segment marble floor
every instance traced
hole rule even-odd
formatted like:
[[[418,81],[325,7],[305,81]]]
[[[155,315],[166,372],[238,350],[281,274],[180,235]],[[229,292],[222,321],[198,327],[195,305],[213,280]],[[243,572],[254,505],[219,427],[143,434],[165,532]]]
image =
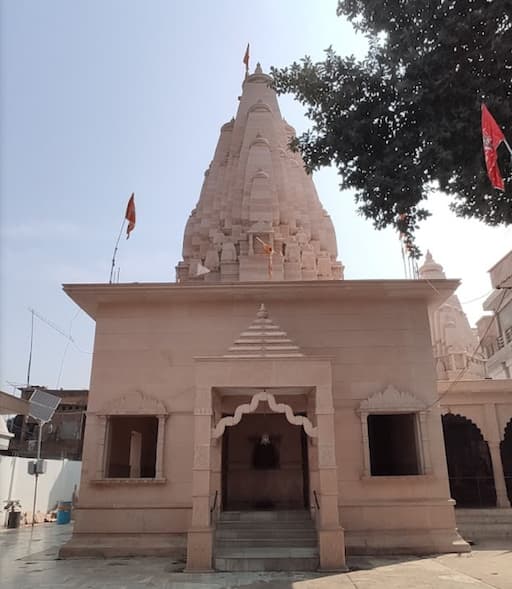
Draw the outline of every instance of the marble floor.
[[[34,527],[15,530],[0,529],[0,589],[90,589],[94,588],[117,589],[229,589],[377,589],[512,589],[512,543],[476,546],[471,554],[434,556],[429,558],[401,557],[353,557],[348,560],[350,572],[342,574],[298,573],[238,573],[186,574],[182,572],[184,563],[164,558],[88,559],[57,560],[58,547],[71,535],[71,525],[41,524]]]

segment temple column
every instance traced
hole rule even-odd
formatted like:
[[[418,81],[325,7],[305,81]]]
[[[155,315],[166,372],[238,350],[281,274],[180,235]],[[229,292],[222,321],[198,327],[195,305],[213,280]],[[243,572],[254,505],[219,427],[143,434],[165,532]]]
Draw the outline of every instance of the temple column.
[[[156,459],[156,469],[155,478],[160,479],[164,477],[163,469],[164,451],[165,430],[166,424],[166,415],[158,415],[158,431],[157,436]]]
[[[316,408],[318,439],[318,448],[319,502],[320,507],[318,513],[317,526],[320,561],[320,570],[346,570],[344,532],[339,522],[338,493],[337,470],[335,451],[334,411],[332,400],[332,391],[330,386],[317,386],[316,395]]]
[[[316,523],[319,518],[319,505],[317,505],[318,498],[319,486],[317,438],[312,438],[308,436],[307,441],[308,459],[309,477],[310,511]],[[313,395],[310,395],[308,399],[307,416],[313,425],[316,426],[315,407],[315,400]]]
[[[108,440],[107,419],[106,415],[96,415],[97,427],[97,438],[98,442],[96,460],[96,474],[95,478],[98,480],[103,479],[106,475],[106,460],[110,441]]]
[[[211,441],[212,421],[212,394],[210,388],[202,387],[196,389],[196,398],[194,414],[194,456],[192,486],[192,520],[187,539],[187,562],[186,571],[212,571],[213,541],[213,530],[211,523],[210,507],[212,451]]]
[[[489,403],[484,406],[485,412],[485,422],[488,445],[491,459],[497,499],[497,507],[506,508],[510,508],[511,504],[508,498],[500,450],[500,427],[497,418],[495,404]]]
[[[500,450],[500,442],[488,442],[493,472],[496,492],[497,503],[497,507],[504,508],[510,508],[511,504],[508,498],[504,474]]]

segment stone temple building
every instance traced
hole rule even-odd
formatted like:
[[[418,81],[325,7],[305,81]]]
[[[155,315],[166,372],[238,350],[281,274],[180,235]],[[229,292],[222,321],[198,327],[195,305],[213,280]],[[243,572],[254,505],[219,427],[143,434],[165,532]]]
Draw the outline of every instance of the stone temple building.
[[[469,538],[483,538],[484,527],[488,526],[488,531],[495,535],[498,530],[512,527],[512,512],[510,508],[512,497],[512,383],[503,370],[506,359],[512,357],[512,337],[506,342],[506,329],[512,325],[512,293],[506,286],[506,279],[512,275],[512,251],[491,269],[491,280],[496,289],[484,303],[484,309],[496,309],[498,314],[484,316],[478,323],[478,330],[472,330],[458,297],[454,293],[438,307],[430,309],[432,347],[438,381],[438,395],[441,411],[451,497],[456,501],[458,527]],[[445,279],[445,272],[428,251],[419,275],[422,280]],[[499,508],[492,512],[478,512],[478,508]],[[503,335],[501,341],[496,335],[498,327]],[[502,370],[496,371],[498,365]]]
[[[268,76],[259,68],[245,79],[236,118],[224,125],[197,204],[185,228],[182,259],[177,266],[177,283],[91,284],[64,285],[66,293],[97,322],[84,446],[82,479],[73,537],[61,551],[61,555],[183,555],[188,570],[345,569],[347,553],[424,553],[469,551],[469,545],[458,535],[449,484],[429,320],[434,308],[449,300],[459,282],[431,275],[428,280],[344,280],[333,227],[299,158],[286,147],[294,131],[283,119]]]

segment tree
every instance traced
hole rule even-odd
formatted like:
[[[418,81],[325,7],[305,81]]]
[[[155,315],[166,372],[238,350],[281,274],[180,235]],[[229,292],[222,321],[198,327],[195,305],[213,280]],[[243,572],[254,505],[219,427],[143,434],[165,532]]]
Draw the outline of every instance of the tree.
[[[454,198],[451,207],[460,216],[477,218],[490,225],[512,224],[512,167],[507,149],[502,145],[499,151],[499,164],[503,175],[509,179],[504,193],[494,190],[487,179],[483,154],[480,120],[481,102],[485,102],[499,124],[508,126],[508,138],[512,140],[512,0],[339,0],[337,13],[348,18],[355,28],[367,36],[370,50],[364,60],[336,55],[332,49],[327,49],[325,61],[314,64],[308,56],[286,68],[271,70],[278,93],[291,92],[306,108],[307,115],[313,122],[312,129],[292,141],[292,147],[302,153],[309,172],[334,162],[342,178],[341,188],[352,188],[361,213],[379,229],[392,225],[400,231],[414,256],[420,255],[414,243],[414,231],[429,214],[423,203],[432,189],[438,189]]]

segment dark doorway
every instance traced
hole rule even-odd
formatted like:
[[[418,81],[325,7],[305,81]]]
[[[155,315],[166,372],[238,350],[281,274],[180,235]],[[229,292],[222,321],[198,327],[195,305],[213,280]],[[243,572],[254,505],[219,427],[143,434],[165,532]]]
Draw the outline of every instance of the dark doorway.
[[[451,496],[455,499],[457,507],[496,507],[496,493],[489,448],[480,431],[473,422],[460,415],[447,414],[442,416],[442,420]]]
[[[300,509],[308,507],[309,487],[306,435],[301,427],[290,424],[283,415],[257,413],[244,416],[241,422],[235,426],[226,428],[223,436],[222,457],[222,510]]]
[[[503,467],[508,498],[512,504],[512,420],[510,420],[505,429],[504,438],[500,445],[502,463]]]

